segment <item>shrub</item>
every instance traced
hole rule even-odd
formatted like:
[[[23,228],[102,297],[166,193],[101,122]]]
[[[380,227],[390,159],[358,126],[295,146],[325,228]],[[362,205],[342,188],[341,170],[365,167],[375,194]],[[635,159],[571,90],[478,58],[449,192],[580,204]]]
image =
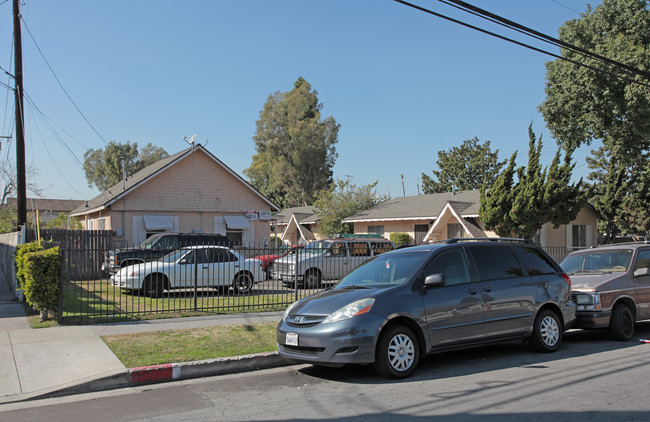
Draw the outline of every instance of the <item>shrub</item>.
[[[410,244],[410,237],[408,233],[399,232],[395,232],[390,234],[390,240],[394,243],[396,247],[406,246]]]
[[[272,235],[271,234],[269,244],[269,248],[278,248],[282,246],[282,241],[279,237]]]
[[[18,283],[19,288],[24,290],[25,280],[24,272],[25,260],[25,256],[26,254],[44,250],[44,248],[41,243],[35,242],[31,242],[16,246],[15,257],[16,275]]]
[[[24,254],[24,293],[28,303],[37,310],[56,310],[58,306],[60,274],[61,266],[58,246],[50,249],[26,253]]]

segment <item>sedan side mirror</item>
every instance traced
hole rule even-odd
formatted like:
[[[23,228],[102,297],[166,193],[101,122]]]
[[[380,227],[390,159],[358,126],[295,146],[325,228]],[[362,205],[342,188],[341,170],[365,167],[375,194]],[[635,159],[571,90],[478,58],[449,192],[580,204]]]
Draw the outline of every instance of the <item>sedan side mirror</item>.
[[[447,285],[443,274],[441,273],[435,273],[437,274],[432,274],[427,276],[424,281],[424,286],[427,288],[441,286]]]
[[[639,268],[634,271],[634,276],[637,277],[642,276],[646,276],[650,274],[650,269],[646,267],[647,268]]]

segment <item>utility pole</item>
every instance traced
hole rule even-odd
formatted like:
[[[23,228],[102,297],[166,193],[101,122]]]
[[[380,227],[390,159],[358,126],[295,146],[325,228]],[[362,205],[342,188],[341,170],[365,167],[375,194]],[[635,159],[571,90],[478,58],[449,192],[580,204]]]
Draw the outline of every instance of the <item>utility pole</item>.
[[[22,51],[19,0],[13,0],[14,40],[15,73],[14,77],[15,85],[15,104],[16,122],[15,126],[16,136],[17,194],[17,224],[18,228],[26,224],[26,181],[25,158],[24,124],[23,89]]]

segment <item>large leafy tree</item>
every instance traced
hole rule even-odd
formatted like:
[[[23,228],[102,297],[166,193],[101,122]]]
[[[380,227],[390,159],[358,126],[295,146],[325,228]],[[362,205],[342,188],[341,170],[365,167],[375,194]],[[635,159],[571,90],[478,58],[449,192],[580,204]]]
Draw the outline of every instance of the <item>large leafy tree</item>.
[[[592,184],[592,202],[604,220],[602,228],[610,242],[619,233],[647,234],[647,189],[648,183],[647,162],[650,145],[650,89],[636,82],[649,83],[648,79],[638,75],[626,74],[621,78],[558,59],[547,64],[546,98],[540,109],[552,134],[562,146],[574,147],[600,140],[604,146],[593,152],[588,164],[593,171],[589,177]],[[650,13],[647,0],[603,0],[602,4],[584,13],[580,18],[566,22],[559,30],[560,40],[647,72],[650,61]],[[560,54],[567,59],[621,74],[616,67],[603,65],[564,48]]]
[[[626,156],[612,159],[612,152],[604,146],[592,152],[592,156],[586,158],[591,171],[588,178],[592,181],[592,202],[602,219],[600,230],[605,234],[605,243],[611,243],[618,234],[628,235],[638,234],[647,236],[650,232],[650,209],[648,205],[650,201],[650,168],[648,164],[650,158],[648,153],[642,153],[636,156]]]
[[[301,77],[295,83],[293,89],[287,92],[276,92],[269,96],[260,114],[260,118],[256,123],[256,133],[254,137],[256,153],[252,158],[252,165],[243,171],[253,186],[281,207],[307,205],[313,204],[316,192],[328,188],[332,181],[333,169],[337,156],[335,146],[338,140],[338,131],[340,126],[333,117],[321,118],[322,105],[318,100],[317,93],[306,80]]]
[[[371,208],[390,199],[390,196],[378,195],[376,191],[377,181],[371,184],[358,186],[349,180],[344,181],[337,179],[330,187],[317,193],[316,200],[314,204],[316,212],[320,218],[319,223],[319,233],[328,237],[341,233],[353,233],[353,226],[347,223],[343,223],[342,220],[364,210]]]
[[[570,183],[572,172],[575,165],[571,163],[572,150],[565,151],[562,159],[563,148],[559,148],[549,168],[542,169],[540,158],[543,144],[541,137],[537,140],[531,126],[529,130],[529,144],[528,165],[515,169],[517,152],[512,155],[506,168],[496,179],[491,188],[483,187],[481,193],[480,215],[487,228],[493,230],[500,236],[510,236],[514,233],[525,238],[532,238],[545,223],[552,222],[556,228],[575,219],[586,200],[586,194],[582,188],[582,182]]]
[[[585,143],[589,144],[596,139],[601,140],[608,149],[624,154],[637,152],[650,147],[650,89],[635,82],[649,83],[643,76],[629,74],[623,79],[560,59],[546,63],[546,98],[540,109],[553,136],[563,145],[577,147]],[[647,0],[603,0],[602,4],[593,9],[589,8],[579,19],[568,21],[559,29],[559,36],[562,41],[639,69],[647,70],[650,59],[650,14]],[[571,50],[561,49],[562,57],[602,69],[604,66]],[[616,71],[611,65],[607,70]]]
[[[437,165],[439,170],[433,170],[434,179],[423,173],[422,178],[423,193],[427,194],[449,192],[455,187],[461,190],[468,190],[479,189],[485,184],[491,187],[506,161],[498,161],[498,150],[491,152],[489,139],[482,144],[477,137],[463,141],[462,145],[453,147],[447,151],[439,151]]]
[[[101,192],[118,183],[123,177],[123,168],[122,164],[124,160],[124,167],[127,177],[133,174],[147,166],[168,156],[168,154],[162,147],[157,147],[150,143],[138,151],[138,146],[136,142],[123,144],[115,141],[110,141],[105,149],[90,149],[84,155],[84,169],[89,188],[95,185]]]

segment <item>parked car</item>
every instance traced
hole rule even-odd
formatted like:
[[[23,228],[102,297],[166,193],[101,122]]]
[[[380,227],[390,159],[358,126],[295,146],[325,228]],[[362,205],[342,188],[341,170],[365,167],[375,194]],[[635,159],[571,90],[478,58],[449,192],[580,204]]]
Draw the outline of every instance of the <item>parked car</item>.
[[[171,252],[183,247],[195,245],[214,245],[229,246],[229,241],[227,237],[219,234],[211,233],[160,233],[151,236],[143,242],[136,248],[121,248],[109,251],[105,253],[105,259],[102,265],[102,269],[110,274],[114,273],[122,267],[138,263],[156,260]]]
[[[161,297],[164,290],[199,287],[224,288],[232,287],[237,293],[246,293],[250,291],[254,284],[264,279],[264,273],[261,268],[261,262],[255,259],[247,258],[234,250],[223,246],[190,246],[170,253],[159,260],[126,266],[122,268],[110,278],[110,283],[114,286],[135,291],[141,291],[145,295],[152,297]]]
[[[599,247],[573,252],[562,261],[561,266],[573,279],[573,291],[572,296],[577,305],[577,328],[591,329],[608,328],[613,338],[622,341],[630,340],[634,333],[635,321],[650,319],[650,243],[639,243],[635,244],[623,244]]]
[[[379,374],[389,378],[401,378],[412,374],[422,355],[497,341],[527,338],[535,349],[544,352],[554,352],[560,346],[564,332],[576,321],[576,306],[571,300],[571,281],[554,260],[536,245],[514,239],[504,240],[453,239],[442,243],[406,248],[384,253],[367,262],[345,277],[334,287],[299,300],[287,308],[277,328],[278,351],[281,356],[299,361],[328,366],[339,366],[349,363],[373,364]]]
[[[275,261],[272,273],[272,277],[283,281],[285,285],[292,285],[297,282],[299,287],[316,288],[320,287],[323,280],[339,280],[348,274],[359,265],[371,258],[385,252],[396,249],[392,241],[381,238],[340,238],[338,239],[312,241],[295,255],[286,256]]]
[[[271,278],[271,273],[273,269],[273,265],[274,261],[280,258],[288,255],[294,252],[298,248],[304,247],[300,245],[284,245],[280,247],[275,249],[270,249],[268,254],[263,254],[252,257],[259,260],[262,262],[262,268],[265,272],[267,276],[267,279]]]

